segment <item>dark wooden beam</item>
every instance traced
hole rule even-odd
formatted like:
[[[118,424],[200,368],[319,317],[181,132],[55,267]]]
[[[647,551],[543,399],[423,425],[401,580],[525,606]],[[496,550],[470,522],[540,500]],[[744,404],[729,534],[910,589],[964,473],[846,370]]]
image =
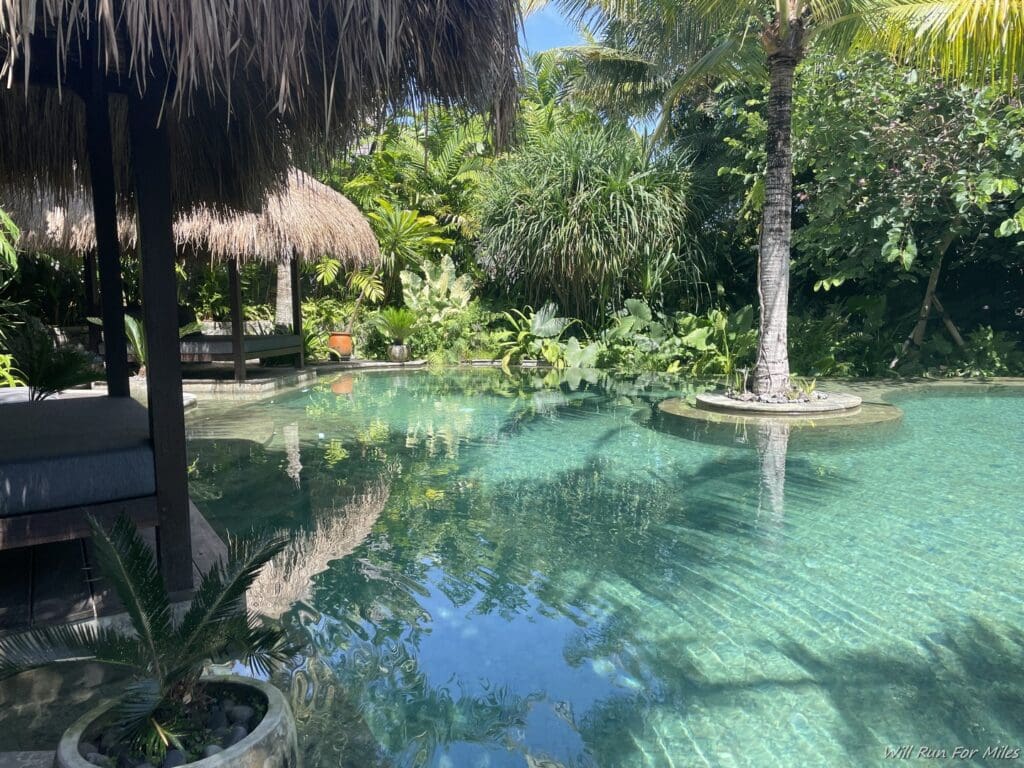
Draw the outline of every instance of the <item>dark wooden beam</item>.
[[[101,328],[89,319],[99,317],[100,313],[96,282],[96,260],[95,251],[90,251],[85,255],[83,268],[84,272],[85,301],[84,308],[86,318],[88,337],[88,347],[91,352],[99,354],[101,342]]]
[[[171,190],[170,152],[166,124],[160,121],[162,86],[151,80],[144,96],[129,93],[129,132],[138,220],[138,236],[142,274],[142,299],[147,347],[147,386],[151,434],[153,442],[159,523],[157,541],[161,572],[169,591],[192,589],[192,563],[187,468],[177,312],[177,295]]]
[[[123,289],[117,222],[117,208],[108,96],[104,88],[102,75],[97,66],[93,85],[86,97],[86,122],[89,165],[99,268],[106,376],[109,396],[130,397],[126,338],[124,324]]]
[[[300,349],[296,361],[298,370],[304,370],[304,346],[301,307],[301,280],[300,280],[298,259],[293,256],[290,263],[290,275],[292,287],[291,292],[292,307],[293,333],[299,337]]]
[[[228,267],[229,273],[229,289],[230,311],[232,327],[232,348],[235,377],[236,382],[241,383],[246,380],[245,328],[244,315],[242,310],[241,285],[237,259],[229,259]]]

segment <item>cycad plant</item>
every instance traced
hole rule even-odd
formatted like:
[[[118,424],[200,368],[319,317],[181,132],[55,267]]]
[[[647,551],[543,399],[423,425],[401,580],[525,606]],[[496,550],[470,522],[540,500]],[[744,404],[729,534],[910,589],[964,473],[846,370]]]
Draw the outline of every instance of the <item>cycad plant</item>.
[[[386,307],[378,312],[375,318],[375,325],[388,340],[396,344],[403,344],[414,332],[418,319],[416,313],[405,307]]]
[[[98,567],[103,577],[112,585],[130,618],[132,633],[90,624],[44,627],[0,639],[0,680],[53,663],[90,661],[126,670],[132,676],[112,714],[124,744],[148,755],[161,755],[171,746],[181,749],[196,727],[194,713],[206,701],[200,680],[205,664],[239,658],[257,672],[267,674],[294,654],[281,629],[265,626],[245,610],[244,597],[263,566],[285,548],[286,537],[230,541],[228,562],[215,564],[204,577],[184,618],[175,622],[171,600],[152,553],[129,518],[123,517],[107,532],[94,519],[90,519]]]
[[[12,364],[29,388],[31,401],[41,401],[59,392],[86,384],[99,376],[90,355],[79,348],[57,344],[50,330],[36,318],[27,318],[2,344],[3,349],[12,359]]]
[[[378,199],[374,210],[368,212],[367,217],[380,244],[382,264],[382,275],[387,296],[393,300],[401,295],[399,276],[401,270],[410,267],[417,267],[432,255],[447,253],[453,245],[452,240],[444,236],[444,229],[433,216],[421,215],[418,211],[397,208],[386,200]]]

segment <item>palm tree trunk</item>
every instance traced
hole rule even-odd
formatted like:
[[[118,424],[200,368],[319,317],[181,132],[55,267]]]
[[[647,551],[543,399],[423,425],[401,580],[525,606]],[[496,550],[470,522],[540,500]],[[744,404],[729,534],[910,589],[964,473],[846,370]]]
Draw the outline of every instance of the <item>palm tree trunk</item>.
[[[292,323],[292,288],[290,268],[288,263],[283,261],[277,263],[275,310],[275,325],[284,326],[290,327]]]
[[[767,107],[767,163],[765,181],[765,197],[762,216],[758,264],[758,288],[760,303],[760,321],[754,392],[760,395],[781,395],[789,390],[788,329],[788,307],[791,231],[793,162],[791,145],[793,88],[794,75],[799,55],[784,49],[769,56],[770,86]]]
[[[759,462],[758,520],[762,528],[769,531],[780,532],[784,522],[786,466],[791,424],[777,420],[765,419],[757,427],[756,444]]]

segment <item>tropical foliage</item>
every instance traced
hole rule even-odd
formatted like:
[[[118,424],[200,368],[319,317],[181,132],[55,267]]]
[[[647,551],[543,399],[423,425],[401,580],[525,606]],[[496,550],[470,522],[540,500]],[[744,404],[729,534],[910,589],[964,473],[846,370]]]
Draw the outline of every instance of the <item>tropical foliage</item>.
[[[26,318],[0,344],[11,362],[9,368],[16,369],[18,379],[28,386],[31,401],[40,401],[62,391],[87,384],[101,376],[92,357],[81,349],[70,345],[59,345],[50,330],[36,318]]]
[[[445,254],[437,264],[425,263],[421,267],[422,277],[413,272],[403,271],[400,276],[403,289],[403,298],[406,305],[425,320],[435,324],[441,323],[467,310],[472,300],[474,286],[472,278],[467,274],[457,275],[454,263],[450,257]]]
[[[413,335],[419,319],[414,311],[404,307],[385,307],[377,312],[372,321],[387,340],[396,344],[402,344]]]
[[[19,377],[19,372],[14,368],[13,357],[8,354],[0,354],[0,388],[7,387],[15,387],[24,384]]]
[[[202,702],[200,678],[206,663],[238,659],[265,676],[294,653],[280,629],[264,625],[245,609],[245,594],[264,566],[284,548],[288,539],[280,537],[252,540],[231,540],[228,562],[218,562],[205,574],[189,608],[179,622],[173,616],[171,601],[153,554],[130,519],[121,517],[108,532],[94,520],[90,520],[97,561],[102,576],[112,585],[131,620],[131,633],[92,623],[46,627],[0,638],[0,680],[49,664],[88,661],[116,667],[132,675],[112,713],[124,739],[135,751],[158,761],[170,746],[184,751],[198,724],[191,714]]]
[[[506,350],[501,363],[507,369],[511,361],[520,361],[524,358],[543,359],[552,364],[558,363],[563,354],[560,340],[566,330],[576,322],[571,319],[558,316],[558,307],[553,303],[548,303],[535,312],[532,307],[526,307],[525,311],[512,310],[504,314],[508,327],[504,335],[503,345]]]
[[[478,358],[540,361],[568,370],[666,371],[731,377],[755,367],[752,386],[784,388],[787,369],[800,376],[921,374],[964,375],[1019,371],[1024,215],[1020,19],[1018,0],[740,0],[565,0],[561,7],[580,23],[581,45],[533,54],[524,61],[514,143],[497,151],[481,119],[439,106],[386,114],[358,140],[357,152],[335,159],[324,179],[355,201],[372,223],[385,257],[380,268],[352,273],[329,256],[302,266],[301,275],[306,350],[311,359],[327,359],[330,331],[351,331],[360,357],[385,357],[388,343],[376,321],[378,307],[409,308],[420,318],[409,341],[414,355],[441,366]],[[19,254],[16,272],[4,250],[0,308],[16,302],[54,327],[80,323],[85,312],[77,266],[39,254]],[[192,263],[181,267],[179,302],[199,319],[227,319],[227,291],[223,270]],[[243,301],[250,319],[273,317],[275,275],[261,264],[247,264],[241,270]],[[549,305],[574,322],[556,337],[535,336],[529,323]],[[138,263],[128,256],[125,271],[125,303],[138,316]],[[764,343],[755,354],[748,347],[752,332]],[[0,225],[11,243],[11,222]]]
[[[865,35],[861,44],[886,50],[897,60],[912,63],[925,69],[934,70],[949,80],[984,85],[996,83],[1009,92],[1018,89],[1024,69],[1024,6],[1016,0],[878,0],[871,8],[873,25],[869,34]]]
[[[569,127],[561,130],[494,164],[481,205],[482,234],[480,256],[490,275],[506,293],[536,304],[552,298],[569,313],[593,324],[628,296],[639,293],[661,302],[669,293],[699,294],[703,264],[689,234],[692,186],[686,162],[677,156],[652,157],[640,139],[623,129]]]
[[[0,207],[0,271],[4,268],[13,269],[17,266],[17,255],[16,244],[20,235],[19,228],[6,212]]]

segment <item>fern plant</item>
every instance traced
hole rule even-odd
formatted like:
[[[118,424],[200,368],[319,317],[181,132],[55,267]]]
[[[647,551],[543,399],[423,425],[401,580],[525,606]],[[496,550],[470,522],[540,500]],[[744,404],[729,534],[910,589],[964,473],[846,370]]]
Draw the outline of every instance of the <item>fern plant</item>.
[[[161,755],[171,746],[184,751],[183,743],[198,726],[191,714],[204,700],[200,678],[206,663],[240,659],[260,674],[268,674],[294,654],[281,629],[265,626],[244,609],[244,596],[262,568],[286,546],[287,538],[280,536],[251,541],[230,540],[228,562],[215,564],[203,579],[182,621],[174,622],[170,598],[154,556],[129,518],[121,517],[108,533],[93,518],[89,518],[100,573],[113,587],[130,617],[132,633],[89,624],[46,627],[0,638],[0,681],[32,669],[59,663],[89,661],[128,670],[132,677],[111,714],[127,745],[148,755]]]

